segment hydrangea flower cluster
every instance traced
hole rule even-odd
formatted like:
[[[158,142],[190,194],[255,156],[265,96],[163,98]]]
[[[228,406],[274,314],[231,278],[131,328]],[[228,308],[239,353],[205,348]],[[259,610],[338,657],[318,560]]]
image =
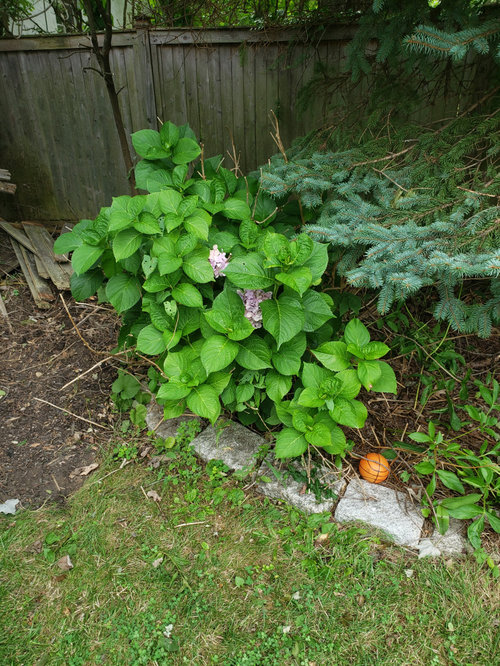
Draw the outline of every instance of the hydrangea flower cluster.
[[[262,313],[259,305],[261,302],[272,298],[272,292],[266,292],[260,289],[254,290],[243,290],[245,291],[238,290],[237,293],[242,298],[245,308],[244,316],[249,320],[253,327],[257,329],[262,327]]]
[[[218,250],[218,246],[214,245],[209,255],[209,261],[213,269],[215,277],[224,276],[223,270],[227,267],[231,254],[228,258],[225,253]]]

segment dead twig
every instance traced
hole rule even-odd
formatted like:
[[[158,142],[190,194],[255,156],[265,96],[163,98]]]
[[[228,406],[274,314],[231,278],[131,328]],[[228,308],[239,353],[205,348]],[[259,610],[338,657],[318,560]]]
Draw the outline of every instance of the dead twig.
[[[64,386],[60,388],[61,391],[80,379],[102,364],[111,359],[115,357],[112,356],[108,356],[104,359],[103,359],[95,364],[90,368],[73,379],[65,384]]]
[[[34,399],[38,401],[53,407],[75,418],[83,421],[100,428],[105,429],[109,429],[109,426],[104,426],[95,422],[85,418],[77,415],[64,408],[63,408],[45,400],[35,397]]]

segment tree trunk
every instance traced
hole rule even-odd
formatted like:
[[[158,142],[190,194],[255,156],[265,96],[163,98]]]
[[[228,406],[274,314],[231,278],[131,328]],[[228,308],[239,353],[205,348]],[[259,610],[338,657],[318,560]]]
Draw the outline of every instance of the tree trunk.
[[[87,15],[93,52],[97,59],[100,71],[105,83],[112,109],[114,121],[118,134],[123,158],[127,172],[127,176],[132,194],[136,194],[133,164],[122,116],[119,106],[118,97],[110,64],[110,54],[112,35],[111,0],[83,0],[84,9]],[[96,20],[97,16],[103,21],[105,26],[104,42],[101,48],[98,43]]]

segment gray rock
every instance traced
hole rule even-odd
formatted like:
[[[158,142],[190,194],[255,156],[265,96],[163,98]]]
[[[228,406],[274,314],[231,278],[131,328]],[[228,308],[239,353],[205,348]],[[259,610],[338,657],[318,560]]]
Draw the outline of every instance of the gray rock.
[[[416,548],[419,541],[424,520],[420,510],[411,501],[408,496],[386,487],[356,479],[350,482],[344,495],[338,504],[335,513],[335,519],[342,523],[353,521],[360,521],[383,531],[397,544]]]
[[[439,553],[445,556],[459,556],[465,551],[469,549],[469,545],[465,537],[466,524],[460,520],[451,518],[447,532],[443,535],[435,528],[429,540],[435,548],[439,550]]]
[[[195,451],[204,461],[221,460],[232,470],[239,470],[254,465],[256,456],[261,446],[265,443],[265,439],[241,425],[233,422],[216,428],[210,426],[197,436],[191,443]]]
[[[156,435],[165,439],[169,437],[175,437],[177,434],[177,430],[180,424],[190,419],[195,419],[200,421],[199,417],[187,415],[171,419],[163,420],[163,407],[159,405],[154,399],[147,405],[146,423],[149,430],[154,430]]]
[[[278,466],[270,456],[262,465],[259,471],[259,476],[265,475],[272,480],[267,482],[261,481],[257,486],[257,491],[270,498],[283,500],[292,505],[302,512],[307,514],[329,512],[333,509],[337,497],[325,499],[319,502],[311,491],[304,492],[304,484],[296,481],[284,470],[280,470]],[[330,470],[321,467],[317,478],[338,496],[343,490],[346,483]],[[295,468],[301,468],[298,464],[294,463]],[[281,479],[277,479],[273,469]]]
[[[2,504],[0,504],[0,513],[7,514],[15,514],[16,512],[16,508],[20,501],[19,499],[8,499]]]

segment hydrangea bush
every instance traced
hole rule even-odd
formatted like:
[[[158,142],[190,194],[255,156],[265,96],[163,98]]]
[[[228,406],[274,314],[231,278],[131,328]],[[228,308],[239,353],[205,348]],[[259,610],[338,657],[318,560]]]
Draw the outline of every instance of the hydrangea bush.
[[[300,220],[295,204],[287,204],[281,211],[253,178],[239,178],[222,166],[220,155],[189,167],[202,153],[190,127],[165,123],[159,131],[143,130],[131,135],[136,152],[143,158],[136,167],[136,185],[148,194],[113,198],[111,206],[103,208],[95,220],[83,220],[56,241],[55,250],[60,253],[73,251],[72,293],[78,301],[98,294],[101,301],[109,301],[123,319],[118,344],[154,357],[162,373],[150,369],[150,386],[168,419],[182,415],[187,409],[215,423],[223,408],[236,415],[242,423],[276,429],[276,457],[298,457],[312,445],[336,456],[343,456],[348,446],[341,426],[362,428],[368,413],[358,396],[363,387],[366,391],[396,392],[396,377],[388,364],[378,359],[390,351],[384,343],[370,341],[369,332],[357,318],[350,321],[339,339],[331,297],[321,290],[321,281],[328,264],[328,247],[294,231]]]

